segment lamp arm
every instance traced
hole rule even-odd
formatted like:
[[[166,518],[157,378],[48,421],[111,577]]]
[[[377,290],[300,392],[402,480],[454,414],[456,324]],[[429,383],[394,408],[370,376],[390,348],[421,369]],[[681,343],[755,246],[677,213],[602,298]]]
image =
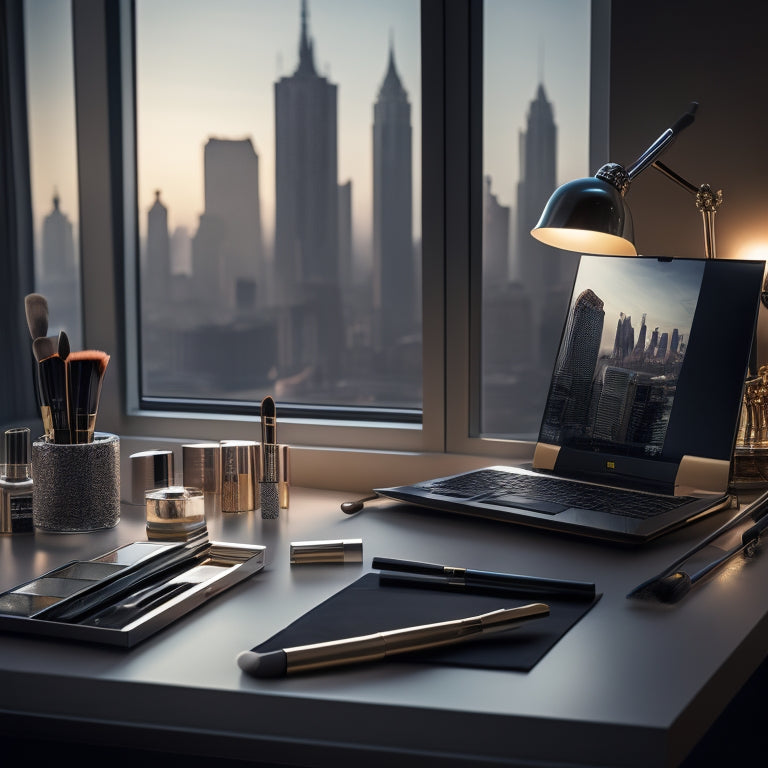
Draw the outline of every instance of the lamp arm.
[[[676,183],[683,188],[695,195],[699,193],[699,188],[689,182],[665,165],[659,161],[655,161],[651,165],[668,178]]]
[[[714,216],[723,199],[722,191],[713,191],[709,185],[703,184],[698,188],[680,176],[667,166],[659,161],[655,161],[651,164],[664,175],[692,194],[696,195],[696,207],[702,213],[704,229],[705,255],[707,259],[716,259],[715,239]]]
[[[695,113],[698,107],[698,102],[692,102],[688,112],[676,121],[673,126],[664,131],[646,151],[625,170],[630,181],[644,170],[650,165],[654,163],[655,159],[666,150],[680,132],[687,127],[694,121]]]

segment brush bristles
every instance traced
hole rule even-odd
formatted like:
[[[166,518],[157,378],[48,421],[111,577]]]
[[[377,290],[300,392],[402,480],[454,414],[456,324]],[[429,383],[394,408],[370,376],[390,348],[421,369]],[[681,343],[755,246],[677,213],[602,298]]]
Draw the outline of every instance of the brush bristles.
[[[25,313],[30,334],[33,340],[42,336],[46,336],[48,331],[48,320],[49,310],[47,300],[42,294],[32,293],[25,296]]]
[[[99,372],[103,374],[111,357],[106,352],[95,350],[82,350],[80,351],[70,352],[67,358],[67,362],[72,362],[80,360],[91,360],[99,362]]]

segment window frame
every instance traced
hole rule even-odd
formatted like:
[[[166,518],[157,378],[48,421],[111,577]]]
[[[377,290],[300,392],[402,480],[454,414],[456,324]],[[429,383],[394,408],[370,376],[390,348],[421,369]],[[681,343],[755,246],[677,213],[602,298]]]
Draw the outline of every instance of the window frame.
[[[482,4],[466,0],[422,0],[422,105],[424,142],[422,151],[423,269],[423,423],[340,422],[329,419],[283,418],[280,423],[280,440],[299,449],[293,466],[297,484],[366,490],[375,485],[395,484],[487,462],[511,463],[531,458],[534,443],[479,437],[479,325],[482,163]],[[72,0],[80,199],[80,234],[83,281],[84,344],[112,354],[99,416],[100,429],[121,435],[125,451],[200,440],[258,439],[258,416],[139,409],[138,362],[136,295],[138,226],[136,204],[136,167],[133,5],[132,0]],[[593,35],[592,104],[607,127],[607,55],[610,0],[593,0],[593,27],[604,26]],[[596,114],[592,115],[590,158],[606,156],[607,131],[596,130]]]

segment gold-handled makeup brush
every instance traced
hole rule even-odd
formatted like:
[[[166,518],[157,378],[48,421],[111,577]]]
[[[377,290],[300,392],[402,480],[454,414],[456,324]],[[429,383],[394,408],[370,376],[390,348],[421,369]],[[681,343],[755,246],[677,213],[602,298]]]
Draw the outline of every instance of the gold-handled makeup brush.
[[[67,399],[67,373],[65,361],[57,354],[53,354],[39,361],[38,366],[42,404],[42,408],[48,408],[50,423],[50,432],[46,424],[46,433],[57,443],[71,443]]]
[[[66,361],[68,402],[68,418],[72,443],[88,443],[93,441],[96,420],[104,375],[110,358],[105,352],[94,350],[84,350],[69,353]]]

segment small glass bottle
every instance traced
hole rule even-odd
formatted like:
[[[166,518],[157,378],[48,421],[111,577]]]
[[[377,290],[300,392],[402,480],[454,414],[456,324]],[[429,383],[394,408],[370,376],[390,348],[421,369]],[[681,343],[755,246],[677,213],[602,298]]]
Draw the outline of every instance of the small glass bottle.
[[[33,480],[30,474],[30,430],[26,428],[16,428],[5,431],[5,453],[6,463],[3,472],[0,476],[0,534],[33,532]]]

